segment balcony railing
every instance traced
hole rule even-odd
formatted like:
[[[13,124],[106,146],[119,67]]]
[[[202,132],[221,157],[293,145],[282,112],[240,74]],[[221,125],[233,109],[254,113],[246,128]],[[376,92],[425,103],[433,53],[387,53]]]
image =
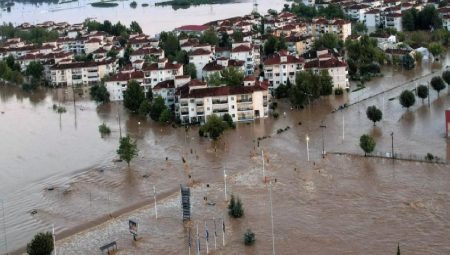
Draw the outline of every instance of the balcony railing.
[[[238,98],[237,103],[251,103],[252,102],[252,98],[248,98],[246,99],[239,99]]]
[[[228,109],[213,109],[213,113],[227,113],[228,111]]]
[[[212,104],[227,104],[228,102],[228,100],[212,100]]]

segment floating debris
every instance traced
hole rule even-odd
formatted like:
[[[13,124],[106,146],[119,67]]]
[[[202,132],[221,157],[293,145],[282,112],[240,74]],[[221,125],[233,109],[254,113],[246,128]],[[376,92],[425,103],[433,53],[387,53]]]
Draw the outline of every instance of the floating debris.
[[[30,211],[30,214],[33,215],[37,214],[37,210],[35,209],[34,209]]]
[[[49,191],[53,191],[54,189],[54,187],[48,187],[47,190]]]

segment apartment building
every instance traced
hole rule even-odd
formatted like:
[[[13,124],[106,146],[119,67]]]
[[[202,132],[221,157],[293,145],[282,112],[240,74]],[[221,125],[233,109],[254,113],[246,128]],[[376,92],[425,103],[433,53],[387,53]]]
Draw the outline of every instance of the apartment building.
[[[170,63],[167,58],[159,59],[158,63],[145,63],[142,68],[142,70],[144,73],[144,83],[147,89],[153,88],[157,84],[162,81],[171,80],[175,78],[175,76],[183,75],[183,65],[181,64]]]
[[[347,37],[351,35],[351,22],[341,19],[337,19],[329,20],[325,18],[315,18],[307,25],[308,33],[315,37],[319,37],[325,33],[332,33],[337,35],[341,39],[345,41]]]
[[[295,82],[297,72],[302,71],[303,69],[304,61],[302,58],[298,58],[292,55],[290,55],[284,51],[280,52],[268,57],[264,62],[264,77],[269,83],[269,87],[270,91],[272,91],[282,84],[286,84],[288,79],[292,82]]]
[[[61,86],[84,85],[91,85],[99,83],[105,75],[109,75],[117,71],[118,65],[117,60],[113,59],[108,60],[95,62],[85,62],[59,63],[51,67],[50,70],[51,84],[54,86]]]
[[[349,88],[348,71],[348,67],[346,62],[337,58],[330,54],[326,49],[322,51],[318,51],[317,54],[318,58],[310,61],[306,62],[304,66],[305,71],[309,70],[316,73],[320,73],[321,71],[326,70],[331,77],[333,82],[333,88]]]
[[[106,82],[105,80],[105,85],[110,95],[110,100],[113,101],[122,101],[123,99],[123,93],[127,88],[129,81],[134,80],[136,81],[142,86],[144,78],[144,73],[141,71],[137,71],[132,70],[128,71],[123,71],[119,73],[112,75]],[[144,86],[144,90],[146,94],[147,93],[149,89],[146,90]]]
[[[232,118],[234,122],[252,121],[258,118],[266,118],[269,114],[269,107],[270,95],[268,91],[268,86],[267,82],[258,82],[250,86],[243,86],[231,87],[227,86],[211,87],[207,87],[206,84],[202,86],[191,86],[188,84],[179,88],[176,94],[177,97],[175,106],[176,116],[180,119],[183,124],[194,123],[204,123],[209,115],[215,114],[221,116],[228,113]]]

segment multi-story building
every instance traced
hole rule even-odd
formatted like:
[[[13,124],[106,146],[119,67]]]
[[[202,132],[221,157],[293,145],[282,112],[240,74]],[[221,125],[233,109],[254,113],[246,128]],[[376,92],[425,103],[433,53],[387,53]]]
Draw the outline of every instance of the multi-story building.
[[[95,62],[86,62],[58,63],[50,68],[51,83],[53,86],[57,86],[88,85],[98,84],[105,75],[109,75],[116,72],[118,65],[117,60],[113,59],[108,60]]]
[[[384,16],[384,26],[387,28],[391,28],[395,29],[400,32],[402,31],[402,14],[400,13],[386,13]]]
[[[348,67],[346,62],[335,57],[330,54],[325,50],[325,52],[317,51],[318,58],[305,63],[304,68],[305,70],[309,70],[315,73],[319,73],[324,70],[328,72],[332,79],[333,83],[333,88],[349,88],[348,73]]]
[[[269,89],[272,91],[282,84],[286,84],[289,79],[291,82],[295,82],[297,72],[301,71],[303,70],[304,60],[288,54],[284,51],[280,52],[268,57],[264,62],[264,77],[269,83]]]
[[[175,78],[175,76],[183,75],[183,65],[179,64],[170,63],[167,58],[159,59],[158,63],[145,63],[142,69],[144,73],[144,83],[147,89],[152,88],[160,82],[167,80],[171,80]]]
[[[370,6],[371,5],[361,4],[355,4],[346,8],[347,15],[349,16],[351,20],[356,21],[363,23],[365,22],[365,13],[369,10]]]
[[[259,63],[259,47],[255,47],[249,42],[242,42],[238,43],[233,43],[232,46],[231,54],[230,55],[230,59],[232,59],[245,62],[245,74],[248,75],[253,74],[256,67]]]
[[[137,82],[142,86],[143,82],[144,74],[142,71],[137,71],[132,70],[128,71],[124,71],[113,75],[106,81],[105,80],[105,85],[110,95],[110,100],[113,101],[122,101],[123,99],[123,93],[127,88],[128,84],[131,80],[135,80]],[[145,90],[145,86],[144,89],[145,93],[149,92]]]
[[[143,47],[145,48],[140,48],[130,53],[130,62],[134,62],[137,60],[145,60],[146,57],[154,58],[156,59],[160,59],[164,58],[164,50],[160,48],[148,47]]]
[[[210,50],[202,48],[196,48],[198,49],[193,49],[189,54],[189,63],[191,63],[195,66],[197,74],[197,78],[201,80],[203,73],[203,68],[205,65],[213,60],[213,54]]]
[[[252,121],[255,119],[268,117],[270,96],[267,82],[258,82],[249,86],[239,86],[231,87],[227,86],[211,87],[206,87],[206,84],[202,86],[191,86],[187,84],[181,87],[177,90],[176,97],[177,97],[175,106],[176,116],[180,119],[183,124],[194,123],[202,123],[206,121],[207,117],[213,114],[220,116],[225,114],[229,114],[235,122]]]
[[[337,35],[341,39],[345,41],[346,38],[351,35],[351,22],[342,19],[338,19],[328,20],[324,18],[316,18],[312,20],[312,22],[307,24],[308,33],[315,37],[319,37],[325,33],[332,33]]]

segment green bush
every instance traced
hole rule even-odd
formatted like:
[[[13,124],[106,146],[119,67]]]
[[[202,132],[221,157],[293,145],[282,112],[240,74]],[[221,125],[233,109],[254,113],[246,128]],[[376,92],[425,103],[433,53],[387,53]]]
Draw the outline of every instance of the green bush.
[[[273,112],[272,115],[276,120],[279,116],[279,113],[277,112]]]
[[[236,218],[240,218],[244,215],[244,211],[241,200],[239,198],[235,199],[234,195],[231,195],[231,199],[229,204],[228,207],[228,212],[231,217]]]
[[[105,135],[109,135],[111,132],[110,128],[104,123],[100,125],[99,126],[99,131],[103,137],[104,134]]]
[[[29,243],[27,245],[27,251],[28,255],[50,255],[54,249],[53,244],[53,238],[52,233],[48,232],[44,233],[38,233],[38,234],[34,236],[33,240]]]
[[[256,240],[255,235],[249,228],[244,235],[244,243],[246,246],[250,246],[254,244]]]
[[[343,88],[339,87],[335,89],[334,92],[334,93],[336,96],[343,95],[344,91]]]
[[[427,155],[425,157],[426,160],[431,161],[435,158],[433,154],[429,153],[427,153]]]

